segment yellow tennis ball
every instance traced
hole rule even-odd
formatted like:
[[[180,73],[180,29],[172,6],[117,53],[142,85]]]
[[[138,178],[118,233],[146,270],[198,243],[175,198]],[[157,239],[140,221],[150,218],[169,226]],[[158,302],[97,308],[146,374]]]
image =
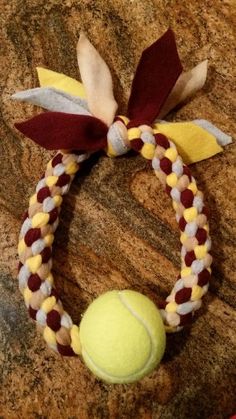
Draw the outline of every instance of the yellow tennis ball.
[[[114,290],[103,294],[93,301],[84,314],[80,326],[80,339],[83,359],[90,370],[97,376],[107,382],[114,383],[130,383],[138,380],[150,373],[159,363],[163,355],[165,348],[166,338],[164,326],[160,313],[152,301],[145,296],[137,292],[129,290],[120,291]]]

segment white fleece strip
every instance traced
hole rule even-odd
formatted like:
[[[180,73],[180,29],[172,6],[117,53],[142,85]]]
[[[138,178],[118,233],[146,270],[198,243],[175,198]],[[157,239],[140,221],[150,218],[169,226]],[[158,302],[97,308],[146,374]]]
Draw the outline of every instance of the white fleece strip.
[[[223,132],[218,128],[210,122],[206,120],[202,119],[191,121],[196,125],[197,125],[201,127],[213,135],[216,139],[219,145],[224,146],[229,144],[232,143],[232,137],[228,135]]]
[[[92,115],[88,110],[88,106],[86,100],[82,99],[77,96],[70,95],[70,94],[55,88],[51,87],[42,87],[40,88],[35,88],[15,93],[10,97],[13,99],[30,103],[34,105],[39,106],[50,111],[59,112],[63,112],[72,114],[85,115]]]

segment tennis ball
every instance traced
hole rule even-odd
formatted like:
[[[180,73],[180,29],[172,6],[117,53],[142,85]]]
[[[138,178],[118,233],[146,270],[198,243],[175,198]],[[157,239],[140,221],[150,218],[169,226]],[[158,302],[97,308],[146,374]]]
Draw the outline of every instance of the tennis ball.
[[[80,340],[83,359],[90,370],[97,376],[107,382],[114,383],[130,383],[138,380],[150,373],[159,363],[164,353],[166,340],[164,325],[160,314],[154,303],[145,296],[137,292],[129,290],[119,291],[115,290],[104,293],[93,301],[84,314],[80,326]]]

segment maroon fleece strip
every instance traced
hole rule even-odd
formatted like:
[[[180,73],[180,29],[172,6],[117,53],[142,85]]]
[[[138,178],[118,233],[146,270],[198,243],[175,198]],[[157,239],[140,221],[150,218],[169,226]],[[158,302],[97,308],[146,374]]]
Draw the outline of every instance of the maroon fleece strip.
[[[69,114],[60,112],[44,112],[24,122],[16,123],[15,126],[18,130],[41,146],[49,150],[68,149],[68,150],[72,149],[82,151],[96,151],[105,148],[107,143],[106,136],[108,128],[102,121],[94,117],[89,116]]]
[[[182,67],[177,50],[173,31],[170,29],[165,32],[165,34],[143,52],[140,60],[133,80],[130,99],[128,105],[128,117],[132,120],[141,119],[147,121],[151,124],[158,115],[164,103],[182,71]]]

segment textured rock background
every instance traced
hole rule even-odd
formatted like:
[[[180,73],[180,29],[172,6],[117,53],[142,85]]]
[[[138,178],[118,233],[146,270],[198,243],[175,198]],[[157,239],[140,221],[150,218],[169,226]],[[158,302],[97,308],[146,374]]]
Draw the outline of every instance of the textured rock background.
[[[37,86],[35,67],[41,65],[77,78],[78,72],[76,61],[75,48],[79,32],[83,29],[108,63],[113,75],[116,96],[120,105],[120,112],[124,112],[134,71],[142,50],[150,44],[170,26],[174,29],[181,58],[186,70],[205,58],[209,58],[209,74],[205,88],[174,115],[175,120],[208,119],[234,136],[234,120],[233,73],[235,62],[233,50],[235,43],[233,30],[235,19],[233,1],[221,0],[152,0],[114,1],[58,0],[0,0],[1,39],[1,126],[0,156],[1,164],[0,207],[1,256],[0,273],[0,418],[23,418],[118,419],[122,418],[167,419],[227,418],[236,412],[235,393],[236,372],[235,311],[235,180],[236,155],[234,145],[228,146],[224,153],[193,166],[192,170],[203,190],[212,213],[211,222],[214,261],[212,285],[200,317],[190,330],[169,337],[165,357],[159,369],[137,384],[109,386],[95,379],[78,359],[62,358],[50,351],[28,317],[17,286],[16,275],[16,249],[21,215],[50,155],[16,132],[13,126],[15,122],[37,114],[40,110],[26,104],[14,103],[9,99],[11,93],[21,89]],[[156,178],[139,156],[132,156],[113,160],[99,155],[95,162],[76,178],[70,194],[66,199],[56,242],[54,271],[64,304],[76,321],[94,297],[109,289],[130,287],[145,293],[155,300],[156,295],[166,295],[177,276],[179,268],[179,247],[178,231],[170,201],[161,189]]]

